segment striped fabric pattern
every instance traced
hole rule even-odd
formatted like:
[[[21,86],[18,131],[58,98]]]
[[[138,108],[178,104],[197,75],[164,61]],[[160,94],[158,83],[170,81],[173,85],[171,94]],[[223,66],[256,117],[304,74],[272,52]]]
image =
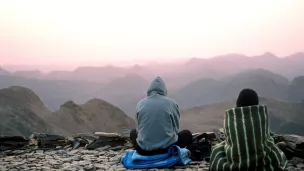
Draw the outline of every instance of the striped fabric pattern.
[[[260,106],[254,106],[234,108],[226,111],[224,126],[226,140],[219,144],[213,147],[210,163],[210,171],[232,171],[236,170],[265,171],[282,171],[286,166],[287,160],[284,154],[275,144],[273,139],[270,135],[267,106],[258,105]]]

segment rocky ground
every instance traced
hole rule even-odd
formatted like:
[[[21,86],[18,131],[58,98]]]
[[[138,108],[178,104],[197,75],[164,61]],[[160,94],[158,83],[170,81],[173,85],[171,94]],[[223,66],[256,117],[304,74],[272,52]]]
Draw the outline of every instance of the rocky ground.
[[[35,149],[29,149],[9,151],[2,152],[2,155],[0,159],[0,171],[12,171],[23,170],[21,171],[30,170],[49,171],[53,170],[72,171],[99,171],[97,170],[121,171],[126,170],[119,162],[122,155],[125,153],[126,149],[107,150],[103,148],[92,150],[88,150],[81,148],[74,150],[71,148],[62,148],[60,149],[47,150]],[[184,170],[188,171],[192,170],[203,171],[209,169],[209,163],[204,161],[202,162],[193,162],[189,165],[185,167],[176,167],[168,169],[149,169],[154,171],[159,170]],[[295,158],[288,163],[287,171],[297,171],[304,170],[304,159]]]
[[[8,170],[8,171],[27,170],[36,170],[47,171],[51,170],[74,171],[82,171],[80,170],[89,171],[96,171],[100,170],[119,171],[126,170],[120,163],[120,159],[125,152],[125,150],[118,150],[118,151],[98,149],[94,150],[76,149],[78,150],[67,149],[63,150],[49,150],[45,151],[41,150],[21,150],[11,151],[11,156],[8,156],[0,158],[1,171]],[[162,169],[165,170],[208,170],[209,163],[205,162],[192,162],[190,166],[184,167],[176,167],[169,169]],[[159,170],[157,169],[150,169],[153,170]]]
[[[64,137],[57,135],[43,134],[35,133],[28,138],[20,137],[10,137],[0,136],[0,171],[32,171],[36,170],[43,171],[61,170],[62,171],[96,171],[100,170],[119,171],[127,170],[120,164],[120,160],[126,151],[132,148],[128,137],[119,134],[113,133],[96,132],[93,136],[82,134],[78,134],[73,137]],[[273,135],[273,136],[279,147],[285,150],[285,154],[292,158],[288,163],[285,171],[304,171],[303,142],[303,137],[286,135],[282,136]],[[167,169],[149,169],[154,171],[159,170],[175,170],[179,171],[183,170],[190,171],[195,170],[200,171],[209,170],[209,163],[205,161],[200,162],[191,162],[188,166],[182,167],[177,166]],[[214,132],[193,134],[195,138],[198,135],[204,135],[207,139],[211,140],[211,145],[214,145],[220,142],[224,139],[223,135],[219,129],[220,133],[212,133]],[[302,158],[293,157],[295,156],[301,157]],[[127,135],[130,133],[124,133]]]

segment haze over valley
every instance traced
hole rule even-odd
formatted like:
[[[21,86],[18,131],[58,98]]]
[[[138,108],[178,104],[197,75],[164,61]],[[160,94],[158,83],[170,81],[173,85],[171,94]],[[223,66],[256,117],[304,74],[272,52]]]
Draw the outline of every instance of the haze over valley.
[[[23,86],[32,89],[52,111],[59,109],[60,105],[67,101],[72,100],[78,103],[83,103],[93,98],[101,98],[117,106],[130,116],[134,116],[136,103],[142,98],[146,96],[147,89],[152,79],[157,76],[161,76],[167,84],[169,95],[177,101],[183,109],[230,100],[236,97],[239,91],[245,87],[254,89],[259,92],[260,96],[279,100],[299,102],[304,99],[301,87],[303,85],[304,65],[304,53],[299,53],[283,58],[279,58],[270,53],[266,53],[259,56],[249,57],[243,55],[233,54],[221,56],[209,59],[192,58],[181,64],[173,64],[135,65],[131,67],[106,66],[102,67],[79,67],[73,71],[52,71],[45,74],[37,70],[31,70],[10,72],[2,68],[0,77],[2,81],[0,83],[0,88],[6,88],[10,86]]]
[[[170,64],[136,65],[129,67],[106,66],[102,67],[79,67],[73,71],[52,71],[46,74],[36,70],[28,70],[11,72],[2,67],[1,70],[0,81],[2,109],[1,113],[6,120],[2,123],[2,134],[27,134],[34,130],[40,130],[70,134],[80,132],[92,132],[100,130],[113,131],[134,127],[135,108],[138,101],[146,96],[147,89],[152,79],[157,76],[162,76],[167,85],[168,95],[178,102],[182,115],[182,127],[196,131],[210,131],[222,125],[225,110],[235,106],[235,100],[240,90],[244,88],[251,88],[257,91],[262,99],[262,103],[268,105],[270,109],[271,127],[273,131],[285,133],[296,133],[302,135],[303,124],[304,94],[304,53],[299,53],[283,58],[279,58],[269,52],[260,56],[248,57],[243,55],[233,54],[208,59],[192,58],[181,64]],[[13,128],[17,122],[20,128]],[[96,120],[96,126],[91,122]],[[118,116],[110,114],[114,112]],[[19,121],[25,119],[25,123]],[[113,124],[107,125],[110,121]]]
[[[91,134],[96,131],[115,132],[136,127],[134,119],[137,102],[147,96],[147,90],[152,80],[158,76],[162,77],[166,84],[169,96],[178,103],[181,113],[181,127],[196,132],[210,131],[223,127],[224,111],[235,106],[235,100],[242,89],[252,87],[259,95],[262,103],[268,105],[272,132],[303,135],[304,122],[303,118],[304,98],[304,22],[303,18],[304,1],[300,0],[212,1],[185,1],[171,0],[165,1],[155,0],[150,2],[138,0],[122,1],[86,1],[80,0],[48,1],[35,0],[19,1],[11,0],[0,2],[0,135],[28,135],[34,132],[46,132],[64,135],[70,135],[81,132]]]

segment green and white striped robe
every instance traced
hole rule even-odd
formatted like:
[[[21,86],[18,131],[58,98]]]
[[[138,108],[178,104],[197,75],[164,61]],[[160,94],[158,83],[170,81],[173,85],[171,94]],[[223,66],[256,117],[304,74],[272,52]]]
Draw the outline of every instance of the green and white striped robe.
[[[251,106],[247,107],[233,108],[226,111],[224,126],[226,140],[219,144],[213,147],[210,163],[210,171],[231,171],[238,170],[274,171],[282,171],[286,166],[287,160],[284,154],[275,144],[273,139],[270,135],[267,106]]]

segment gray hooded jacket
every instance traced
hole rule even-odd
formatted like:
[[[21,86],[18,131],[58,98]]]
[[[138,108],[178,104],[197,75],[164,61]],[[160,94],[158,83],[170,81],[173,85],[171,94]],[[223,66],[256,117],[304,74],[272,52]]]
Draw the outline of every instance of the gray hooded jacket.
[[[149,96],[145,98],[138,103],[136,109],[136,123],[138,135],[137,140],[138,145],[144,150],[149,151],[166,148],[175,143],[178,139],[177,134],[179,130],[179,123],[180,115],[177,103],[173,100],[167,97],[166,98],[167,92],[166,87],[164,81],[158,76],[151,84],[146,95]]]

